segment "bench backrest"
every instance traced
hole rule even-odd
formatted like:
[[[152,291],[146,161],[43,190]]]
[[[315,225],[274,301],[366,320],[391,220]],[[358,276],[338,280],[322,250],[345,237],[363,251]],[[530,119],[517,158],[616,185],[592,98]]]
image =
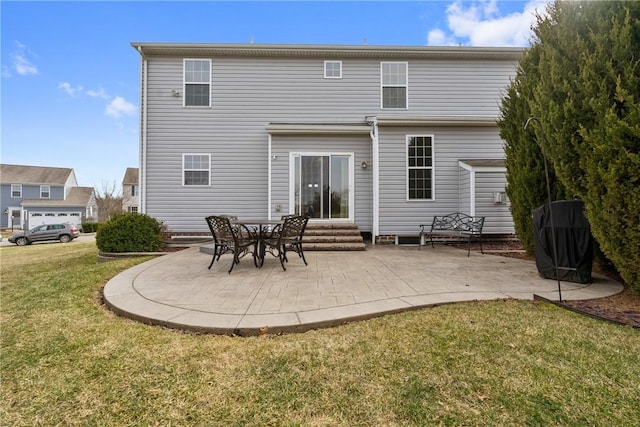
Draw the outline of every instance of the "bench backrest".
[[[433,222],[431,227],[431,231],[442,230],[458,231],[477,234],[482,232],[485,217],[473,217],[463,213],[454,213],[443,216],[434,216]]]

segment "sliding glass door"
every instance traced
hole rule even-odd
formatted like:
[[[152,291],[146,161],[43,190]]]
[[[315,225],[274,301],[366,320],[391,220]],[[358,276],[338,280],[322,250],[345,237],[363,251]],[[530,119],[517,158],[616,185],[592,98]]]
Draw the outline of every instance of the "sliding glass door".
[[[352,220],[353,188],[353,154],[294,154],[292,164],[294,213],[306,215],[313,219],[332,220]]]

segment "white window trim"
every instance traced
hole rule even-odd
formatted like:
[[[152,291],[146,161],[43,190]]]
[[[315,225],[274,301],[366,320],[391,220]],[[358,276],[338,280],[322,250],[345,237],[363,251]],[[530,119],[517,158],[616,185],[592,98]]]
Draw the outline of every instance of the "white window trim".
[[[327,79],[342,79],[342,61],[340,60],[325,60],[324,63],[324,78]],[[335,63],[339,64],[339,75],[337,76],[328,76],[327,73],[327,65],[330,63]]]
[[[211,108],[212,104],[212,63],[211,59],[201,58],[183,58],[183,90],[182,94],[183,102],[183,107],[188,108]],[[186,105],[186,84],[208,84],[204,82],[186,82],[186,61],[204,61],[208,62],[209,66],[209,78],[208,82],[209,88],[209,101],[208,105],[204,106],[190,105]]]
[[[435,134],[410,134],[406,135],[405,154],[405,170],[406,202],[431,202],[436,200],[435,186],[436,180],[436,166]],[[418,137],[431,138],[432,165],[429,167],[410,167],[413,169],[431,169],[431,198],[426,199],[411,199],[409,196],[409,168],[410,170],[409,161],[409,148],[410,138]]]
[[[408,80],[409,63],[400,61],[384,61],[380,63],[380,108],[384,110],[408,110],[409,104],[409,78]],[[384,64],[405,64],[405,85],[388,85],[385,87],[405,87],[405,107],[384,107],[384,103],[383,90],[385,86],[383,83],[383,68]]]
[[[48,185],[40,185],[40,198],[43,199],[50,199],[51,195],[51,187]],[[48,196],[43,196],[44,191],[45,192],[48,193]],[[46,190],[46,191],[43,190],[47,189]]]
[[[182,186],[187,188],[202,187],[211,187],[211,154],[205,153],[182,153]],[[207,163],[208,167],[207,171],[208,173],[208,184],[204,185],[189,185],[185,184],[185,173],[187,169],[185,169],[185,156],[206,156],[208,159]],[[204,171],[204,169],[188,169],[190,171]]]
[[[11,198],[22,198],[22,184],[11,184]],[[16,196],[15,194],[14,196],[14,191],[18,191],[20,194]],[[14,190],[15,187],[18,190]]]

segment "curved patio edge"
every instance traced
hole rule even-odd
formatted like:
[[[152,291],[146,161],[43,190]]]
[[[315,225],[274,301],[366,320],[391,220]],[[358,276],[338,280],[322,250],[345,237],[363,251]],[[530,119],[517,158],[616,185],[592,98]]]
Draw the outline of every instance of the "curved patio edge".
[[[558,282],[540,278],[532,262],[475,253],[468,259],[465,252],[451,248],[419,252],[416,248],[375,247],[359,253],[317,252],[307,254],[308,267],[297,259],[291,259],[284,272],[275,258],[269,260],[262,269],[256,269],[250,260],[243,260],[231,274],[227,273],[229,258],[224,257],[208,271],[210,256],[193,248],[152,259],[122,272],[108,282],[103,291],[105,305],[116,314],[147,324],[198,333],[245,336],[303,332],[315,329],[331,327],[401,312],[460,302],[487,300],[516,299],[532,300],[535,293],[553,300]],[[594,283],[586,285],[562,282],[564,299],[588,299],[609,296],[622,291],[622,285],[603,276],[594,275]],[[413,271],[406,265],[414,265]]]

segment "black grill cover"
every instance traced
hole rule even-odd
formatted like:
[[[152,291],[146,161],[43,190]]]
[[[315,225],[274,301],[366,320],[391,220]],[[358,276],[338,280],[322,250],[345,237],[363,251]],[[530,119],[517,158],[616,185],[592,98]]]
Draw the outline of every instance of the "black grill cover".
[[[590,226],[584,214],[584,203],[578,199],[568,201],[556,201],[551,203],[551,209],[553,213],[553,220],[556,236],[559,280],[580,283],[591,283],[591,276],[593,256],[593,239],[590,232]],[[541,277],[557,280],[553,254],[553,240],[549,205],[545,204],[533,211],[534,239],[534,245],[536,265]]]

